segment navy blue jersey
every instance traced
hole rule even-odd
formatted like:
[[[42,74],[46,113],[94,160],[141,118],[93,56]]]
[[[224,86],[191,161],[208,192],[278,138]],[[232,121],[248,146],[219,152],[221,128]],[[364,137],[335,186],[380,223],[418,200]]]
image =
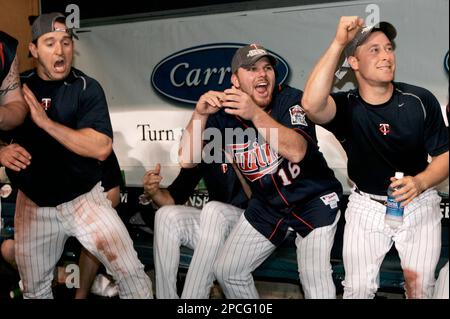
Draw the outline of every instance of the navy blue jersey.
[[[121,173],[120,167],[116,156],[113,150],[107,159],[101,162],[102,173],[101,184],[105,192],[106,192],[115,187],[120,186],[122,189],[125,185]]]
[[[194,190],[201,178],[204,178],[206,186],[208,191],[209,201],[218,201],[236,206],[242,208],[247,206],[248,199],[235,172],[230,164],[213,163],[209,164],[201,163],[195,167],[188,169],[182,168],[178,176],[168,188],[168,190],[174,199],[175,203],[181,205],[185,203]]]
[[[348,175],[362,191],[379,195],[385,195],[392,176],[398,171],[403,171],[405,175],[414,176],[423,171],[428,165],[428,155],[436,156],[448,151],[448,132],[444,122],[440,105],[431,92],[422,88],[403,83],[394,83],[394,91],[390,100],[380,105],[371,105],[363,100],[356,89],[350,91],[331,94],[337,106],[336,117],[324,127],[334,133],[337,138],[341,143],[348,156]]]
[[[29,115],[23,124],[13,132],[14,141],[26,149],[32,157],[31,163],[26,169],[16,172],[8,169],[8,175],[14,184],[39,206],[46,206],[53,207],[71,200],[91,190],[95,184],[101,180],[101,162],[95,159],[81,156],[70,151],[34,123]],[[21,78],[22,82],[27,84],[39,102],[45,103],[46,99],[51,99],[48,104],[47,115],[52,120],[73,129],[91,128],[112,138],[112,129],[106,100],[103,90],[98,82],[73,68],[67,78],[61,81],[43,81],[34,70],[24,73]]]
[[[330,198],[330,206],[333,200],[337,202],[342,193],[342,187],[327,164],[317,145],[315,126],[306,116],[304,111],[300,104],[302,91],[285,86],[274,93],[273,99],[267,110],[271,117],[284,126],[294,129],[305,138],[308,144],[305,156],[299,163],[292,163],[275,152],[268,143],[255,134],[256,130],[251,122],[227,114],[222,110],[209,117],[206,128],[212,127],[217,128],[221,131],[223,139],[220,141],[227,152],[231,154],[240,170],[250,183],[254,197],[258,203],[264,203],[257,209],[251,209],[251,202],[245,214],[249,222],[259,231],[270,239],[273,231],[283,222],[285,227],[281,229],[286,230],[288,226],[296,226],[286,217],[295,214],[301,218],[303,208],[310,202],[326,194],[335,193],[334,199]],[[309,220],[312,228],[331,224],[334,220],[336,211]],[[228,128],[241,129],[230,139]],[[209,143],[218,143],[214,140]],[[271,208],[265,209],[264,205]],[[310,223],[306,219],[304,223]],[[294,228],[299,232],[299,228]]]
[[[9,72],[12,64],[15,58],[18,41],[5,33],[0,31],[0,86],[5,78]]]

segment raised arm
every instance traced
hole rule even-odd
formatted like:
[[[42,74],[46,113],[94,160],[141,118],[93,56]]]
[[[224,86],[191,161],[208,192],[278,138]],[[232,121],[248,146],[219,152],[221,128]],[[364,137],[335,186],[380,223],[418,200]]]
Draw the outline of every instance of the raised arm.
[[[18,59],[16,55],[9,71],[6,77],[1,84],[0,89],[0,129],[5,130],[9,130],[14,128],[22,123],[28,111],[28,108],[23,96],[20,84],[18,65]]]
[[[206,126],[206,123],[210,114],[216,113],[222,106],[222,102],[225,96],[224,92],[210,91],[201,96],[186,128],[181,139],[179,153],[179,162],[182,168],[190,168],[194,167],[201,162],[201,158],[203,146],[202,136]]]
[[[302,105],[309,118],[313,121],[319,124],[327,123],[334,118],[336,111],[336,105],[333,99],[330,95],[334,80],[334,74],[338,64],[340,56],[345,47],[355,36],[358,30],[364,25],[364,20],[356,16],[345,16],[340,18],[335,37],[331,44],[315,66],[312,71],[306,83],[302,101]]]

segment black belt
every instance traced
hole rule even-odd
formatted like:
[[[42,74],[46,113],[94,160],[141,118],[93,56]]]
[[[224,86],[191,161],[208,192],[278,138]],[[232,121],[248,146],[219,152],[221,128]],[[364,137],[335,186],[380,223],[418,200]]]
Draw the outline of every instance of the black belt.
[[[376,199],[370,196],[370,194],[368,194],[370,199],[381,204],[385,206],[387,206],[387,201],[385,200],[380,199]],[[357,188],[355,188],[355,192],[363,196],[363,195],[359,189]]]

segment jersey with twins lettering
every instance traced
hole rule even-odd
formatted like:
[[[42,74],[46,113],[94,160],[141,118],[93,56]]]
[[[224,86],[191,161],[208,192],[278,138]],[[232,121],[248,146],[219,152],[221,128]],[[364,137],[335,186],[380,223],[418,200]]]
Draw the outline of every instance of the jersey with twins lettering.
[[[337,109],[335,118],[323,127],[333,132],[344,148],[348,157],[348,175],[363,192],[380,195],[385,195],[392,176],[398,171],[404,172],[406,176],[414,176],[424,170],[428,164],[428,155],[436,156],[448,151],[448,134],[439,103],[432,93],[423,88],[403,83],[395,82],[393,95],[386,103],[379,105],[372,105],[364,101],[360,96],[357,89],[332,94]]]
[[[205,150],[210,149],[214,146],[224,148],[234,159],[238,168],[250,183],[254,197],[265,206],[270,206],[270,209],[247,210],[245,214],[248,220],[254,225],[258,223],[257,229],[266,236],[269,232],[269,227],[265,227],[263,222],[252,223],[253,219],[263,220],[272,227],[290,213],[294,207],[301,212],[301,207],[324,195],[336,193],[329,199],[337,202],[342,193],[342,187],[327,164],[317,145],[315,126],[306,116],[300,103],[303,92],[285,85],[274,92],[272,101],[266,110],[277,122],[296,131],[306,139],[308,147],[304,157],[299,163],[291,163],[280,155],[261,137],[257,135],[256,130],[251,121],[247,121],[235,116],[229,115],[222,110],[210,116],[207,123],[206,128],[214,127],[219,129],[222,134],[222,139],[214,139],[206,143]],[[334,218],[327,217],[322,221],[317,221],[317,226],[321,226],[331,223]],[[260,216],[250,216],[254,214]]]
[[[0,31],[0,86],[8,74],[15,57],[18,41],[5,33]]]

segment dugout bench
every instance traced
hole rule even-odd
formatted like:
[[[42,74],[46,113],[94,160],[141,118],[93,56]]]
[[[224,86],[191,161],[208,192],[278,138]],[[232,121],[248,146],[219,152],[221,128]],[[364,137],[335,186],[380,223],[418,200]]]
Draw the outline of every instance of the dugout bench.
[[[153,236],[147,229],[153,229],[153,222],[154,210],[149,206],[140,205],[138,197],[142,192],[142,188],[132,188],[127,188],[125,200],[121,205],[119,214],[125,223],[132,239],[136,250],[140,259],[147,269],[153,269]],[[295,234],[291,234],[254,273],[255,279],[264,281],[283,282],[299,284],[297,265],[295,241]],[[393,247],[383,261],[380,271],[380,292],[403,293],[404,280],[397,251]],[[345,222],[343,212],[337,227],[335,241],[332,249],[331,258],[333,273],[333,277],[338,293],[342,293],[343,288],[341,283],[345,275],[342,258],[343,231]],[[436,271],[436,275],[449,259],[449,200],[448,195],[443,197],[441,204],[442,213],[446,218],[442,218],[442,243],[440,259]],[[7,225],[12,226],[15,206],[15,197],[2,199],[1,204],[3,222]],[[74,240],[69,240],[59,263],[77,262],[79,248]],[[186,247],[181,247],[180,265],[179,271],[186,273],[194,251]],[[203,192],[197,192],[187,203],[201,206],[207,201],[207,195]],[[145,224],[135,224],[130,222],[138,212],[143,218]],[[342,211],[345,210],[348,198],[344,196]],[[0,243],[5,237],[0,237]]]

